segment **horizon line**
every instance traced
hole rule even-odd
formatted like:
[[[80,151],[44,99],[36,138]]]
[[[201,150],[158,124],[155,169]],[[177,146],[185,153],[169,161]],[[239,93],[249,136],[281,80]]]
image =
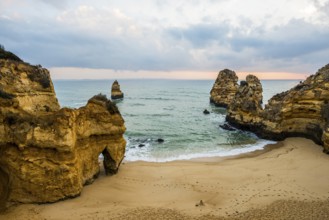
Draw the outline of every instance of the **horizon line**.
[[[57,80],[61,79],[66,80],[82,79],[89,80],[97,79],[101,80],[114,79],[142,79],[177,80],[216,80],[218,75],[219,71],[209,71],[187,70],[168,71],[156,70],[158,71],[144,70],[135,71],[125,70],[101,69],[84,68],[72,67],[57,67],[53,68],[49,68],[50,74],[52,79]],[[240,80],[244,80],[247,75],[251,74],[257,76],[261,80],[304,80],[312,74],[288,72],[264,72],[248,71],[250,72],[242,71],[235,71],[239,79]]]

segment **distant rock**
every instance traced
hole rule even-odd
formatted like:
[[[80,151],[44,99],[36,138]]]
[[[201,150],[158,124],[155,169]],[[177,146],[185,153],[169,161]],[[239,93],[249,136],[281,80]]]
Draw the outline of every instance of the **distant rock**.
[[[145,147],[145,144],[139,144],[138,147],[140,148]]]
[[[219,125],[219,127],[225,130],[231,131],[235,131],[236,129],[230,125],[226,123],[222,125]]]
[[[210,113],[206,108],[203,112],[203,114],[210,114]]]
[[[163,140],[165,139],[159,138],[157,140],[158,143],[163,143],[165,141]]]
[[[124,157],[126,142],[123,137],[125,130],[124,121],[115,104],[108,100],[105,95],[97,95],[90,99],[86,105],[78,109],[60,108],[48,70],[38,66],[32,66],[22,62],[0,59],[0,183],[0,206],[7,202],[16,203],[43,203],[54,202],[68,198],[79,196],[84,185],[92,182],[98,175],[100,171],[98,156],[103,153],[104,159],[104,167],[107,174],[112,174],[116,173]]]
[[[301,82],[296,86],[288,91],[273,96],[263,110],[261,104],[262,90],[259,81],[254,77],[247,77],[247,81],[240,86],[238,91],[235,96],[235,101],[228,107],[228,111],[226,119],[232,125],[239,128],[249,130],[254,132],[259,136],[263,138],[275,140],[282,140],[287,137],[296,136],[309,138],[324,146],[324,152],[329,153],[329,64],[322,68],[314,75],[309,76],[304,82]]]
[[[120,86],[117,80],[115,80],[112,85],[111,94],[111,99],[113,100],[117,99],[121,99],[125,96],[124,95],[120,89]]]
[[[220,71],[216,80],[211,90],[210,95],[210,102],[220,107],[226,107],[230,104],[233,99],[238,88],[238,78],[235,72],[231,70],[227,69],[223,69],[225,70]]]

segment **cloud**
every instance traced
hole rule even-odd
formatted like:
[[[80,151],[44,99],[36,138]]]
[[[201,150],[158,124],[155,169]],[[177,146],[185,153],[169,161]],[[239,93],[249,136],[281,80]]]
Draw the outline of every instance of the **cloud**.
[[[64,9],[68,4],[68,0],[36,0],[39,1],[45,4],[48,4],[58,9]]]
[[[320,25],[314,25],[300,19],[298,20],[295,19],[284,25],[276,27],[270,30],[266,30],[265,27],[258,27],[249,32],[245,32],[242,28],[235,28],[226,23],[210,25],[206,24],[194,25],[187,28],[178,29],[176,28],[167,30],[174,38],[181,41],[186,40],[190,43],[190,50],[203,48],[207,51],[204,54],[206,60],[211,60],[214,62],[207,65],[215,66],[217,64],[225,65],[226,62],[229,68],[230,65],[239,68],[249,68],[256,64],[264,63],[264,68],[276,69],[285,68],[291,69],[290,65],[298,61],[303,65],[292,67],[302,71],[306,64],[312,65],[323,65],[328,62],[329,56],[325,56],[317,60],[315,64],[309,61],[315,54],[329,50],[329,30]]]
[[[328,8],[328,1],[320,3],[316,0],[306,0],[299,4],[297,0],[292,0],[288,2],[280,0],[265,3],[255,0],[251,0],[251,6],[238,7],[229,0],[181,1],[160,1],[142,0],[138,3],[127,0],[123,1],[65,1],[28,0],[34,7],[24,4],[16,8],[8,3],[5,7],[0,7],[1,14],[0,19],[0,43],[17,54],[25,60],[35,64],[40,63],[47,67],[66,67],[107,68],[117,70],[157,70],[161,71],[178,70],[218,70],[224,68],[229,68],[246,71],[252,70],[261,71],[290,71],[311,72],[327,63],[329,59],[329,24],[320,19]],[[315,4],[317,9],[304,14],[300,12]],[[296,4],[290,11],[278,6],[285,5],[290,6]],[[320,20],[314,20],[318,15]],[[41,11],[37,15],[34,11]],[[177,11],[177,8],[185,9]]]
[[[313,0],[313,2],[318,11],[322,12],[324,15],[329,16],[329,1],[324,1],[326,2],[321,3],[321,1],[317,0]]]

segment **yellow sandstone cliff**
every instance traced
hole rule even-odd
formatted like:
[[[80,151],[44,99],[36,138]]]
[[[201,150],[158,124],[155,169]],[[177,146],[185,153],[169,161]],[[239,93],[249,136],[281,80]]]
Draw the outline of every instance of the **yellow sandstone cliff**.
[[[77,196],[81,193],[83,186],[92,182],[98,175],[100,170],[99,155],[104,154],[104,167],[107,174],[112,174],[116,173],[124,156],[126,143],[123,137],[125,130],[124,121],[116,106],[103,95],[96,95],[88,101],[87,105],[78,109],[60,108],[48,70],[38,66],[32,66],[22,62],[0,59],[0,208],[7,202],[38,203],[53,202],[64,199]]]
[[[112,85],[111,92],[111,99],[113,100],[117,99],[121,99],[125,96],[124,95],[121,90],[120,87],[120,85],[117,80],[115,80]]]
[[[220,71],[214,84],[210,92],[210,102],[220,107],[227,107],[231,102],[233,100],[236,93],[238,89],[238,83],[237,85],[238,78],[235,72],[231,70],[227,69],[223,69],[225,70]]]
[[[251,80],[247,78],[247,82],[241,84],[232,104],[228,106],[228,110],[226,119],[232,125],[236,127],[252,131],[262,138],[277,140],[282,140],[287,137],[298,136],[309,138],[324,146],[324,152],[329,153],[329,129],[328,125],[329,113],[329,64],[319,70],[316,74],[309,77],[303,82],[301,82],[296,86],[288,91],[276,95],[270,99],[264,110],[261,106],[261,101],[262,91],[260,82],[255,79]]]

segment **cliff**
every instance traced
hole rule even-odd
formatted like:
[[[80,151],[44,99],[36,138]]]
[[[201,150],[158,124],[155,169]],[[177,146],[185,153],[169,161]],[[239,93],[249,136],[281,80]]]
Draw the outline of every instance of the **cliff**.
[[[329,153],[329,130],[328,126],[329,110],[329,65],[324,66],[316,74],[309,77],[303,82],[301,82],[296,86],[290,90],[276,95],[270,99],[263,110],[259,104],[257,108],[245,108],[244,105],[253,106],[248,104],[253,99],[255,104],[261,95],[261,91],[253,88],[250,84],[240,86],[239,91],[245,91],[235,94],[236,101],[234,105],[228,107],[228,113],[226,118],[228,122],[236,127],[249,130],[255,132],[259,137],[275,140],[282,140],[287,137],[296,136],[307,137],[324,146],[324,151]]]
[[[124,95],[120,89],[120,86],[117,80],[115,80],[112,85],[111,92],[111,98],[112,100],[117,99],[121,99],[125,96]]]
[[[107,174],[112,174],[116,173],[124,156],[126,143],[123,137],[125,130],[124,121],[116,106],[103,95],[96,95],[88,101],[87,105],[78,109],[60,108],[48,70],[38,66],[32,66],[26,63],[9,60],[0,60],[0,200],[0,206],[7,202],[40,203],[53,202],[64,199],[77,196],[81,193],[83,186],[92,182],[100,172],[99,155],[104,154],[104,167]]]
[[[223,69],[225,70],[220,71],[210,93],[210,102],[220,107],[226,107],[230,104],[234,97],[238,89],[238,83],[237,85],[238,78],[235,72],[231,70],[227,69]]]
[[[263,101],[262,92],[262,86],[259,80],[255,75],[249,75],[246,77],[246,81],[241,81],[240,85],[234,97],[234,101],[229,104],[227,114],[227,118],[231,123],[235,121],[239,122],[240,127],[247,127],[251,124],[260,123],[263,119],[259,116],[262,111],[262,99]]]

